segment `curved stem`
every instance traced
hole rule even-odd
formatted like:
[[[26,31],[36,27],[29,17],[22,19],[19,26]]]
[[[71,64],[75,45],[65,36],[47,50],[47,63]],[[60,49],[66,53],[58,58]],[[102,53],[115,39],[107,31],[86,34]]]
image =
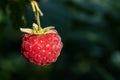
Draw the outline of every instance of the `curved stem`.
[[[37,21],[38,26],[38,30],[42,31],[42,28],[40,22],[40,16],[43,16],[43,14],[38,6],[37,2],[34,0],[30,0],[32,7],[34,13],[35,11],[35,17]]]

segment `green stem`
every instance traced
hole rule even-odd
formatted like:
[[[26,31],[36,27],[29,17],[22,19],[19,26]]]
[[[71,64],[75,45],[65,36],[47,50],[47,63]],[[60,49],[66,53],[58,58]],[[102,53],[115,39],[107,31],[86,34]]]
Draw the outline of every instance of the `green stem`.
[[[38,26],[38,30],[42,31],[42,28],[40,22],[40,14],[37,10],[36,13],[36,18]]]
[[[32,7],[34,14],[35,12],[35,16],[37,23],[38,27],[38,31],[42,32],[42,28],[40,22],[40,16],[42,16],[43,15],[36,1],[32,0],[30,0]]]

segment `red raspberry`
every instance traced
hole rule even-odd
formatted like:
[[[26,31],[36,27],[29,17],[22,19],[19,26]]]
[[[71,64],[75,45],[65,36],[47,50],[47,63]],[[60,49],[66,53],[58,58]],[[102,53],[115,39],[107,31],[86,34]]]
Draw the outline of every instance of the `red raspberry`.
[[[62,46],[62,44],[60,36],[56,33],[47,33],[49,34],[41,35],[36,35],[32,34],[34,35],[28,34],[24,34],[23,37],[22,42],[23,40],[22,45],[22,52],[25,57],[31,62],[37,65],[47,65],[51,63],[56,61],[57,57],[61,54],[60,53]]]
[[[42,31],[38,30],[36,32],[36,29],[27,29],[29,28],[25,29],[21,28],[21,31],[26,33],[23,35],[22,42],[22,52],[26,59],[31,62],[37,65],[41,65],[42,66],[50,64],[53,62],[55,62],[60,54],[61,50],[63,46],[62,41],[61,43],[61,38],[55,29],[52,28],[54,27],[49,27],[45,28],[40,30]],[[33,28],[37,27],[38,26],[34,25]]]

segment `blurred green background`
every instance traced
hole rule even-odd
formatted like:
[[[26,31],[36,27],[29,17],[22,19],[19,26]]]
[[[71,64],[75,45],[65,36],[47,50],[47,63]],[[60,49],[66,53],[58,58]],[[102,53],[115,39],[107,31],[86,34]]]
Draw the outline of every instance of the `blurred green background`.
[[[120,80],[120,4],[119,6],[120,0],[37,0],[44,15],[45,16],[41,17],[41,22],[43,27],[52,25],[55,26],[62,38],[62,39],[64,46],[62,50],[61,54],[56,62],[48,66],[43,67],[34,65],[30,63],[22,56],[21,51],[21,42],[22,34],[19,29],[21,27],[31,27],[33,22],[35,22],[33,11],[32,12],[31,6],[28,0],[0,0],[0,80]]]

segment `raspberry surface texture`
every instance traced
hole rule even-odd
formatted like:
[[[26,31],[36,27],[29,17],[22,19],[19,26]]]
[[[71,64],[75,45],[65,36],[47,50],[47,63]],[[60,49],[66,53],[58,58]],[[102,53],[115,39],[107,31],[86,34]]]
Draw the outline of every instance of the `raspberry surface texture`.
[[[50,64],[56,61],[58,57],[60,54],[61,50],[63,46],[62,41],[61,43],[61,38],[58,33],[50,33],[42,35],[37,35],[25,33],[23,34],[22,43],[22,52],[26,59],[32,63],[34,63],[36,65],[42,66]]]

